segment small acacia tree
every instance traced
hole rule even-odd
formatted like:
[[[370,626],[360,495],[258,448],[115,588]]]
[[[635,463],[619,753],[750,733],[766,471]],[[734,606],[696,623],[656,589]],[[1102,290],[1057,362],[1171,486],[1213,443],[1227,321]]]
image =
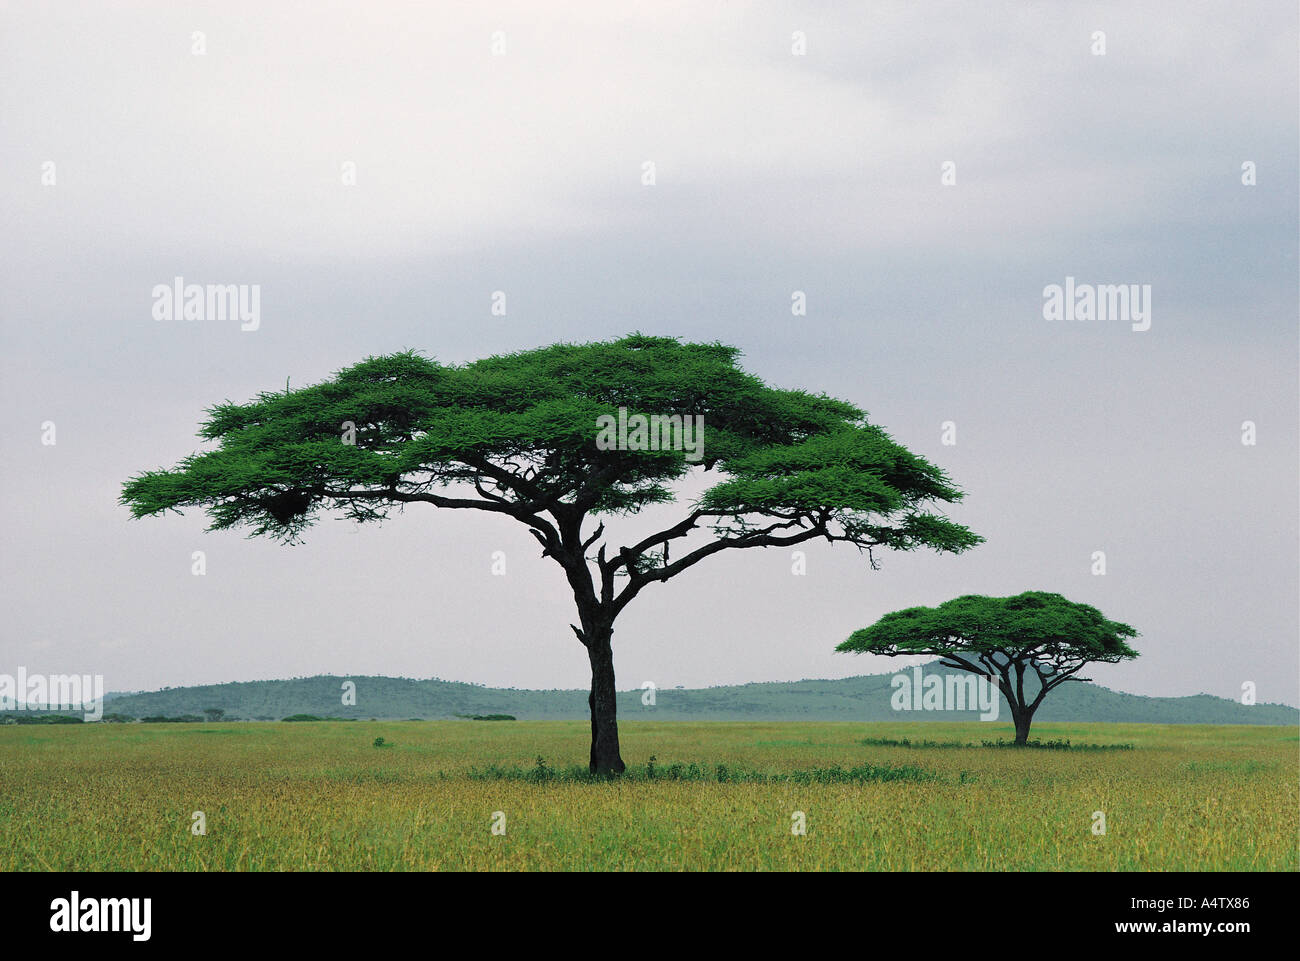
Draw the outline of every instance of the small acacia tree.
[[[136,518],[194,506],[207,508],[214,530],[242,526],[290,544],[327,508],[359,522],[377,521],[412,504],[491,512],[519,520],[563,571],[576,603],[578,623],[571,627],[589,655],[592,772],[619,773],[625,768],[619,752],[612,642],[615,619],[646,586],[675,577],[723,550],[796,545],[814,539],[855,544],[875,567],[873,549],[963,551],[983,539],[929,509],[930,504],[958,501],[962,495],[941,470],[897,444],[849,403],[801,391],[772,389],[737,366],[738,349],[720,344],[692,344],[636,334],[613,342],[553,346],[449,367],[411,352],[367,359],[318,385],[213,407],[200,435],[218,448],[186,457],[175,469],[144,472],[125,483],[122,499]],[[675,500],[670,484],[697,470],[721,475],[675,523],[630,544],[617,546],[605,540],[604,518]],[[703,446],[695,449],[620,449],[598,442],[602,424],[621,416],[703,417]]]
[[[1048,692],[1068,681],[1088,681],[1077,673],[1090,662],[1112,663],[1139,656],[1125,641],[1139,635],[1127,624],[1108,620],[1093,606],[1069,601],[1059,594],[1032,591],[1009,597],[963,596],[932,607],[915,607],[887,614],[872,626],[855,631],[836,651],[885,655],[931,655],[940,657],[944,666],[977,673],[999,686],[1011,710],[1018,744],[1026,744],[1032,717]],[[1036,677],[1038,688],[1027,693],[1025,683],[1028,670]]]

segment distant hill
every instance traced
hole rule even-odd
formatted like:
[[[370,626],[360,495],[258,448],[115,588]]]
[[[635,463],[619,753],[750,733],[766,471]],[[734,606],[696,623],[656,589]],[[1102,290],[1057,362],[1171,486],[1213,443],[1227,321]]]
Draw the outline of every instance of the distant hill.
[[[193,715],[214,707],[239,720],[278,720],[293,714],[369,719],[449,719],[461,715],[511,714],[522,720],[588,718],[586,690],[525,690],[490,688],[460,682],[369,676],[319,676],[286,680],[241,682],[108,695],[105,711],[135,717]],[[898,672],[838,679],[756,683],[700,689],[657,689],[654,707],[643,706],[641,690],[619,693],[619,714],[624,719],[698,720],[952,721],[977,719],[976,711],[895,711],[891,706],[891,680]],[[1247,705],[1205,694],[1168,698],[1133,695],[1082,682],[1065,684],[1047,697],[1035,717],[1040,721],[1300,725],[1300,709],[1280,704]],[[342,683],[350,680],[356,684],[356,706],[341,705]],[[925,673],[948,673],[936,664],[925,667]],[[1004,701],[999,719],[1010,720]]]

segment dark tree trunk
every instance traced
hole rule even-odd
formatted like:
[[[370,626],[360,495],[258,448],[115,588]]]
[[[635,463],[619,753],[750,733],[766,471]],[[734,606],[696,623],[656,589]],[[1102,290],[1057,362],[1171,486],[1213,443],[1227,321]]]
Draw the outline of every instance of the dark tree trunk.
[[[588,652],[592,671],[592,684],[589,699],[592,735],[589,770],[593,773],[606,774],[620,774],[626,769],[620,754],[617,720],[616,690],[611,641],[612,630],[607,629],[597,634],[589,634]]]
[[[1010,675],[1005,666],[1002,671],[1002,680],[1003,692],[1011,709],[1016,734],[1014,744],[1023,746],[1027,743],[1032,717],[1038,703],[1027,702],[1024,689],[1025,661],[1017,660],[1013,662],[1015,677],[1013,688]]]
[[[1013,717],[1016,733],[1014,742],[1018,745],[1023,745],[1027,743],[1033,713],[1025,706],[1013,707]]]

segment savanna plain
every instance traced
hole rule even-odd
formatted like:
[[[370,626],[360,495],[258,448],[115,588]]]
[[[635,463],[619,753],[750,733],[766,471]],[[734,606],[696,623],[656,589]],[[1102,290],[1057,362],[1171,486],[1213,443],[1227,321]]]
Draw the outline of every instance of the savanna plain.
[[[463,721],[12,725],[0,726],[0,868],[7,871],[652,870],[1197,870],[1300,870],[1300,733],[1295,727],[1097,724],[1036,724],[1031,736],[1049,747],[1007,747],[1011,726],[996,723],[626,722],[619,725],[627,773],[610,781],[584,774],[590,729],[586,722]]]

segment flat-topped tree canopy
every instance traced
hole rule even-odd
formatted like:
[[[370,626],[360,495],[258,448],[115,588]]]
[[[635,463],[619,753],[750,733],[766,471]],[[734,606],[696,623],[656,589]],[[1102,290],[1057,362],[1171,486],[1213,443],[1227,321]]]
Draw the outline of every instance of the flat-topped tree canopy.
[[[932,607],[914,607],[886,614],[872,626],[856,631],[835,650],[888,656],[925,655],[940,656],[942,665],[980,674],[999,684],[1016,721],[1018,743],[1024,743],[1034,711],[1048,692],[1068,680],[1088,681],[1077,674],[1089,662],[1113,663],[1139,656],[1126,642],[1139,633],[1127,624],[1107,619],[1097,608],[1049,592],[1029,591],[1006,598],[967,594]],[[1032,699],[1025,692],[1026,670],[1033,670],[1039,688]]]
[[[262,394],[247,404],[223,403],[212,408],[199,436],[218,446],[183,459],[175,468],[144,472],[125,483],[122,500],[136,517],[195,507],[207,509],[214,530],[246,526],[253,533],[294,543],[325,509],[360,522],[380,520],[412,503],[504,513],[522,522],[565,571],[583,622],[573,630],[590,651],[607,647],[615,616],[645,585],[669,578],[724,549],[794,545],[814,538],[851,543],[870,553],[874,548],[964,551],[983,539],[934,510],[932,505],[957,502],[963,495],[942,470],[893,441],[854,405],[820,394],[770,387],[738,366],[739,351],[732,346],[634,334],[609,342],[557,345],[448,365],[410,351],[365,360],[318,385]],[[606,544],[602,519],[675,500],[673,485],[695,469],[717,477],[679,522],[631,545]],[[637,449],[600,442],[602,419],[637,416],[703,424],[702,446]],[[714,538],[698,546],[678,543],[707,528]]]
[[[973,546],[981,540],[967,529],[921,509],[925,501],[956,502],[962,495],[941,470],[897,444],[853,405],[821,395],[771,388],[737,366],[738,349],[721,344],[683,344],[672,338],[633,335],[612,342],[553,346],[448,366],[411,352],[367,359],[323,383],[290,391],[263,393],[250,403],[214,405],[199,436],[219,442],[219,449],[186,457],[175,469],[144,472],[126,484],[122,498],[136,517],[189,507],[207,507],[215,530],[250,525],[255,533],[294,541],[324,507],[337,508],[358,522],[379,519],[392,507],[456,484],[482,487],[472,499],[445,498],[436,505],[485,509],[575,507],[593,515],[626,512],[675,499],[669,485],[695,466],[681,450],[598,450],[597,419],[625,408],[628,414],[702,416],[705,430],[703,467],[726,476],[702,495],[701,514],[735,521],[747,515],[826,514],[857,538],[903,548],[938,539],[950,550]],[[355,444],[339,440],[348,423],[355,425]]]

